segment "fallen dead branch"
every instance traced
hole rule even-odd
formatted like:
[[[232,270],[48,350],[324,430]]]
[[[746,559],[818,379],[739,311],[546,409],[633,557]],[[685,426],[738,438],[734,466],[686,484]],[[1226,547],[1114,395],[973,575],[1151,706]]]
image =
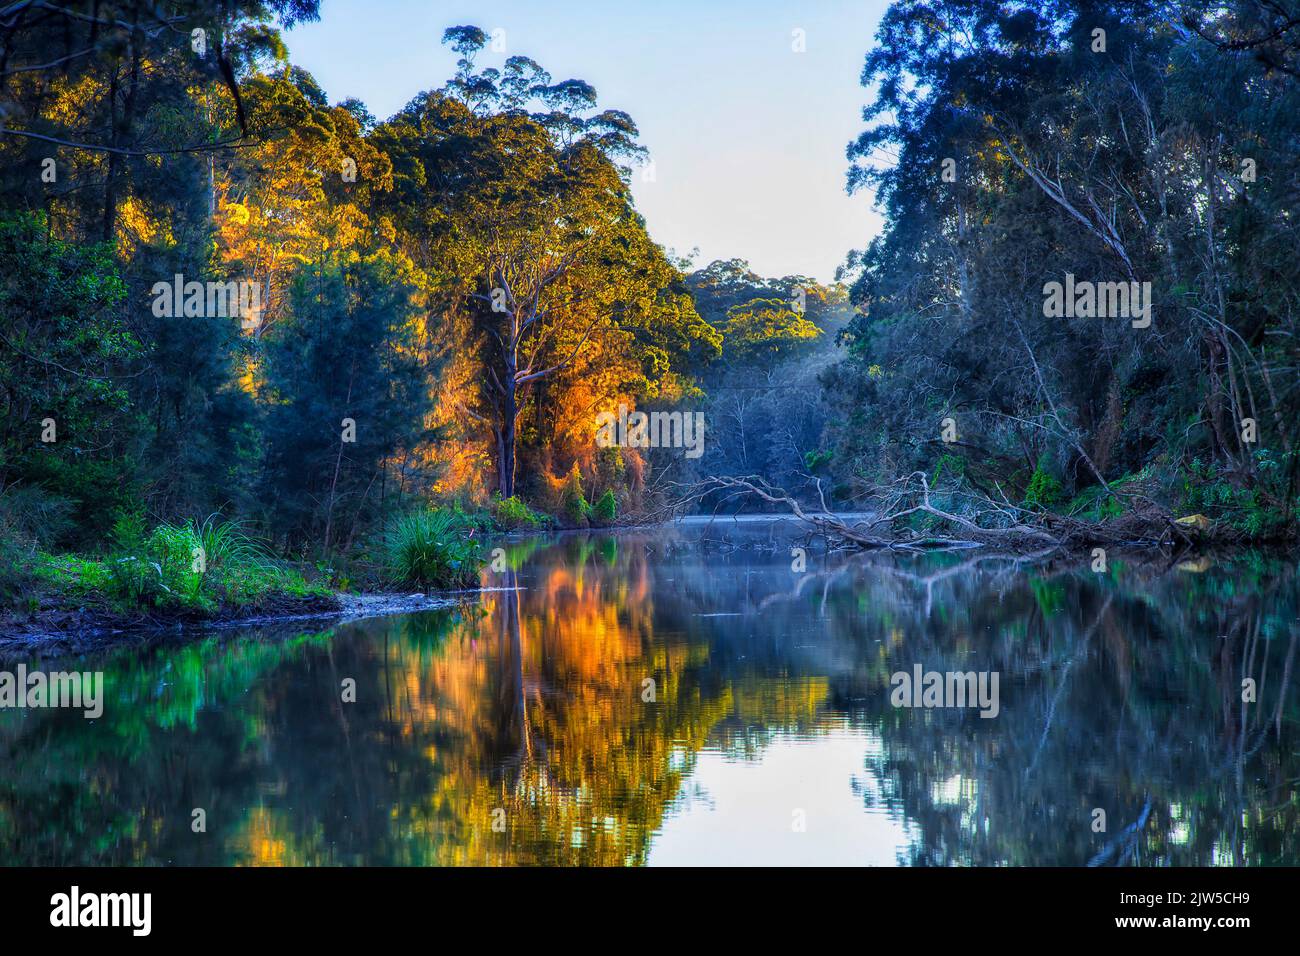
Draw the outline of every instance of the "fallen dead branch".
[[[969,510],[960,514],[935,505],[927,476],[918,471],[873,494],[880,507],[862,520],[847,520],[831,511],[817,482],[820,510],[814,510],[759,476],[714,476],[688,486],[676,505],[680,509],[711,500],[715,514],[726,503],[749,497],[785,509],[816,532],[856,548],[919,551],[976,546],[993,546],[1017,552],[1050,552],[1057,549],[1094,547],[1165,548],[1192,546],[1190,530],[1177,523],[1171,514],[1148,499],[1134,496],[1126,500],[1131,509],[1120,517],[1100,522],[1022,508],[1005,499],[999,503],[986,495],[966,496],[974,502]],[[924,515],[936,520],[942,531],[919,532],[907,526],[909,517]]]

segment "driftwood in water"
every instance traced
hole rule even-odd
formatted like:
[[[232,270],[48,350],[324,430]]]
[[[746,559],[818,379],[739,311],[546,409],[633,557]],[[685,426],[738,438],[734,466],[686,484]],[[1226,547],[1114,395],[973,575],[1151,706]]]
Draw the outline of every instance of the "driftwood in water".
[[[758,476],[714,476],[690,486],[678,505],[695,503],[711,495],[720,496],[714,511],[736,498],[756,498],[768,504],[781,506],[815,531],[853,547],[866,549],[925,550],[976,545],[996,546],[1020,552],[1096,546],[1181,547],[1193,544],[1189,531],[1149,499],[1131,498],[1132,511],[1119,518],[1101,523],[1028,510],[1005,501],[997,502],[983,495],[976,497],[971,514],[958,514],[933,505],[927,476],[917,471],[874,496],[882,502],[879,510],[860,520],[847,520],[830,512],[818,483],[821,511],[811,510],[792,496]],[[918,513],[937,519],[949,530],[944,534],[908,534],[898,523]]]

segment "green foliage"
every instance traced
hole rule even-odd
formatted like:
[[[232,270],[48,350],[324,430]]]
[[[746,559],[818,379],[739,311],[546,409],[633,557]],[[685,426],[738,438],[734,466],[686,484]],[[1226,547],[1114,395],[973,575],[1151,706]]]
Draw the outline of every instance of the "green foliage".
[[[1100,486],[1092,486],[1083,490],[1064,506],[1063,511],[1072,516],[1094,521],[1102,521],[1112,519],[1124,513],[1124,507],[1120,500],[1109,494]],[[1112,483],[1112,489],[1120,489],[1121,483]]]
[[[1284,489],[1272,492],[1268,479],[1278,482],[1285,482],[1284,470],[1271,460],[1267,451],[1263,450],[1256,454],[1256,465],[1263,477],[1262,483],[1252,486],[1244,486],[1218,474],[1214,468],[1198,459],[1193,459],[1182,475],[1183,508],[1192,513],[1202,513],[1214,520],[1224,523],[1247,539],[1264,540],[1280,537],[1288,530],[1294,519],[1289,522],[1283,502]]]
[[[591,507],[583,493],[581,474],[575,461],[561,488],[561,508],[564,519],[576,526],[585,526],[590,518]]]
[[[207,572],[225,572],[240,568],[247,569],[263,574],[272,574],[279,570],[268,548],[250,534],[245,523],[237,520],[223,521],[214,513],[192,529],[199,545],[203,550]]]
[[[810,471],[815,471],[822,467],[830,464],[834,457],[834,450],[813,450],[804,453],[804,463],[806,468]]]
[[[965,459],[951,454],[942,453],[936,463],[935,470],[930,482],[932,487],[937,487],[942,477],[946,474],[955,479],[959,479],[965,474],[966,464]]]
[[[384,536],[383,548],[389,573],[395,581],[405,584],[441,588],[464,587],[475,582],[482,563],[482,547],[475,535],[475,529],[453,510],[443,508],[413,511],[396,519]]]
[[[379,520],[378,497],[366,493],[385,460],[402,448],[413,448],[427,438],[423,418],[429,406],[427,370],[415,357],[410,323],[412,288],[399,263],[385,255],[354,262],[325,261],[300,274],[292,292],[293,317],[269,337],[266,374],[272,402],[263,421],[266,453],[262,498],[273,504],[262,517],[266,527],[274,527],[289,547],[318,541],[323,551],[352,536],[356,526]]]
[[[191,525],[175,525],[164,523],[155,527],[147,543],[146,554],[151,566],[158,574],[158,583],[162,590],[172,595],[177,602],[185,604],[201,604],[204,574],[202,567],[200,537]]]
[[[465,527],[478,532],[490,532],[498,529],[490,508],[486,508],[469,505],[458,499],[451,502],[450,509],[456,517]]]
[[[211,4],[186,4],[167,14],[136,4],[97,19],[63,9],[6,26],[6,56],[23,67],[5,88],[4,122],[91,147],[67,150],[44,178],[48,142],[0,136],[0,457],[0,487],[38,488],[71,506],[60,547],[98,548],[117,509],[144,500],[158,519],[173,523],[218,509],[245,517],[280,553],[338,560],[371,537],[400,503],[446,493],[444,466],[455,461],[453,493],[480,499],[495,477],[508,497],[516,474],[550,491],[552,461],[572,460],[572,410],[591,401],[662,392],[691,394],[698,369],[720,353],[722,334],[697,314],[680,263],[651,238],[632,198],[627,163],[645,155],[634,120],[621,110],[598,110],[596,90],[579,79],[556,81],[523,55],[486,69],[473,61],[489,35],[476,26],[452,27],[445,40],[459,56],[454,77],[381,124],[356,100],[332,106],[317,81],[288,60],[279,27],[316,16],[317,0],[233,1],[222,8],[221,55],[234,64],[229,83],[167,35],[211,24]],[[258,282],[266,296],[254,330],[229,313],[172,315],[150,307],[154,287],[184,282]],[[142,558],[151,546],[171,556],[162,531],[131,552],[143,566],[118,569],[122,591],[145,600],[170,601],[175,589]],[[493,337],[511,323],[477,299],[485,281],[502,268],[515,276],[520,340],[498,351]],[[533,373],[508,395],[495,394],[506,352],[529,355]],[[275,133],[237,149],[213,148],[244,124]],[[621,459],[610,457],[616,481],[592,470],[599,488],[629,486]],[[538,527],[537,514],[507,507],[505,522]],[[98,152],[96,130],[132,150]],[[54,420],[58,441],[41,442],[41,422]],[[481,529],[493,526],[486,510],[472,519]]]
[[[844,285],[824,285],[807,276],[762,277],[744,259],[716,260],[685,277],[702,319],[724,332],[721,360],[709,362],[699,376],[702,395],[688,407],[702,409],[710,430],[699,460],[667,460],[662,466],[682,472],[684,483],[705,475],[744,476],[758,474],[792,493],[817,496],[807,474],[827,475],[836,452],[824,439],[829,410],[819,378],[839,353],[835,334],[853,314]],[[780,436],[774,441],[754,441],[759,436]]]
[[[30,597],[29,589],[35,580],[40,550],[65,534],[73,506],[68,500],[47,494],[39,488],[14,485],[0,493],[0,606],[14,606],[22,598]]]
[[[32,570],[33,576],[43,586],[81,597],[107,593],[111,580],[107,565],[102,561],[71,555],[53,555],[39,553],[33,559]]]
[[[608,526],[616,520],[617,514],[617,500],[612,489],[607,489],[601,497],[590,507],[590,519],[593,524],[600,526]]]
[[[723,342],[724,355],[748,364],[770,364],[776,360],[789,357],[821,335],[821,329],[802,315],[794,311],[788,301],[772,298],[755,298],[728,309]]]
[[[536,62],[513,56],[503,68],[476,69],[474,59],[483,31],[469,25],[452,29],[446,39],[461,55],[456,77],[439,91],[422,94],[375,131],[374,139],[392,163],[394,189],[383,203],[401,232],[398,245],[450,295],[445,316],[458,337],[452,344],[471,379],[452,404],[467,409],[493,438],[484,449],[502,497],[536,493],[553,463],[553,448],[571,439],[571,416],[551,411],[616,404],[622,395],[689,391],[697,367],[718,354],[722,335],[697,314],[679,267],[650,236],[633,203],[624,160],[641,155],[634,122],[614,109],[595,113],[596,91],[577,79],[552,84]],[[483,308],[482,291],[497,286],[501,272],[511,275],[509,299],[498,308]],[[516,359],[526,354],[533,374],[516,379]],[[587,316],[598,311],[612,319],[592,326]],[[462,430],[480,437],[480,425],[467,423]],[[544,264],[563,260],[563,270]],[[572,375],[577,367],[592,374]]]
[[[16,539],[6,534],[6,528],[0,523],[0,607],[14,606],[28,589],[32,580],[32,553]]]
[[[1015,484],[1026,462],[1057,461],[1063,470],[1031,477],[1024,499],[1030,507],[1054,507],[1105,477],[1158,469],[1145,495],[1160,506],[1174,506],[1177,463],[1196,455],[1215,466],[1207,494],[1245,534],[1264,534],[1286,519],[1286,491],[1253,462],[1256,446],[1236,432],[1245,417],[1259,419],[1258,446],[1283,446],[1300,414],[1300,391],[1276,383],[1293,377],[1294,290],[1300,280],[1294,191],[1263,174],[1220,202],[1205,163],[1233,177],[1248,168],[1291,168],[1300,124],[1296,84],[1278,82],[1268,59],[1233,55],[1230,44],[1258,32],[1253,5],[1178,5],[1190,29],[1170,30],[1157,5],[1069,4],[1051,8],[1002,0],[896,0],[884,13],[860,80],[871,92],[860,135],[849,145],[849,189],[870,188],[884,215],[885,229],[849,261],[853,299],[861,311],[839,335],[849,356],[822,376],[835,407],[830,427],[840,477],[861,484],[886,483],[929,466],[942,406],[955,411],[970,485],[991,496]],[[1064,283],[1067,274],[1119,290],[1126,277],[1148,284],[1153,299],[1137,307],[1044,314],[1047,283]],[[1085,22],[1100,15],[1121,58],[1093,54],[1081,39]],[[1078,513],[1112,516],[1121,505],[1092,493]],[[1169,174],[1147,193],[1126,188],[1158,167]],[[1202,249],[1224,249],[1206,266]],[[1250,359],[1239,362],[1236,352],[1245,342]]]
[[[161,569],[152,573],[147,556],[147,540],[144,515],[138,512],[120,512],[115,518],[109,538],[110,551],[106,562],[109,572],[107,594],[120,603],[133,607],[153,602],[162,591],[153,584],[161,575]]]
[[[0,489],[20,482],[74,504],[78,526],[103,529],[99,517],[125,498],[133,468],[128,454],[136,424],[131,414],[124,372],[142,350],[119,307],[127,293],[109,244],[74,244],[52,236],[45,216],[31,213],[0,218]],[[53,441],[47,441],[46,427],[53,429]]]
[[[1043,469],[1043,463],[1040,459],[1025,490],[1023,505],[1028,508],[1049,509],[1061,502],[1063,498],[1063,488],[1060,482],[1053,476]]]
[[[119,607],[126,610],[155,608],[210,613],[223,607],[240,608],[257,605],[275,595],[309,596],[329,593],[322,585],[309,585],[300,573],[275,562],[266,546],[248,534],[241,522],[223,522],[214,514],[201,522],[161,523],[149,531],[141,514],[125,511],[117,516],[110,539],[110,552],[104,561],[102,577],[85,563],[67,569],[78,573],[76,582],[64,582],[86,592],[101,589]]]
[[[544,527],[547,521],[546,517],[534,511],[517,495],[502,499],[498,497],[493,500],[493,511],[497,524],[502,528],[509,531],[524,530],[535,530]]]

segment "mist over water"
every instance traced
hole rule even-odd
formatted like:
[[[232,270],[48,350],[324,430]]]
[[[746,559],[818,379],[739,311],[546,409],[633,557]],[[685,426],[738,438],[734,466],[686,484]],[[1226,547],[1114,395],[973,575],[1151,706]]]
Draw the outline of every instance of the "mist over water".
[[[1300,596],[1293,565],[1260,557],[1162,567],[1112,558],[1106,575],[1080,565],[1029,565],[975,551],[927,558],[809,553],[806,572],[792,572],[790,546],[806,544],[789,522],[745,521],[504,541],[513,571],[483,575],[488,590],[460,609],[328,626],[294,625],[163,642],[43,665],[104,672],[103,717],[92,721],[73,710],[0,710],[0,861],[6,864],[469,864],[1270,865],[1300,858],[1296,670]],[[969,708],[901,708],[890,705],[890,676],[920,664],[925,671],[998,672],[1000,708],[992,720]],[[0,668],[39,667],[37,658],[5,658]],[[1242,679],[1254,679],[1256,701],[1243,704]],[[341,699],[344,680],[355,680],[356,702]],[[194,809],[205,810],[206,831],[193,832]],[[1106,832],[1095,832],[1096,810],[1105,811]]]

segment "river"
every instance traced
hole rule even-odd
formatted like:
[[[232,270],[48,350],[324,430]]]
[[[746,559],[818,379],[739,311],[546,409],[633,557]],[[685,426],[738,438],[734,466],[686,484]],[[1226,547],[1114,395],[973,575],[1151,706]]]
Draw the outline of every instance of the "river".
[[[5,864],[426,865],[474,864],[1265,865],[1300,860],[1300,710],[1296,690],[1299,596],[1294,564],[1253,554],[1169,565],[1113,556],[1103,574],[1081,561],[1037,566],[975,551],[933,556],[827,555],[789,522],[745,521],[501,541],[505,570],[484,572],[485,591],[453,609],[329,625],[302,623],[139,640],[97,655],[57,660],[6,658],[0,668],[103,671],[103,714],[93,720],[73,709],[0,709],[0,861]],[[996,678],[996,707],[903,695],[900,677],[933,672]]]

